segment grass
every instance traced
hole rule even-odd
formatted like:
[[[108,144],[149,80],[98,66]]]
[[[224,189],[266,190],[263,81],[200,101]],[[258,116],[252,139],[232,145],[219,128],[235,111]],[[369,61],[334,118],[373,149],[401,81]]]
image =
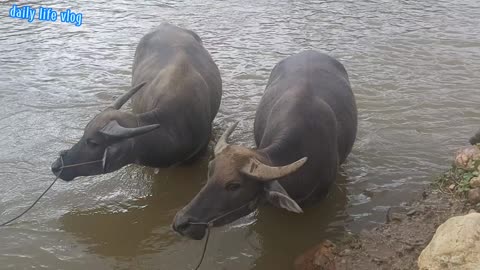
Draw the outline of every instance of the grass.
[[[443,192],[449,193],[453,193],[460,196],[464,197],[468,191],[472,189],[470,182],[471,179],[480,175],[480,173],[478,170],[480,163],[480,159],[476,159],[471,161],[473,165],[471,169],[459,168],[454,164],[449,170],[439,177],[437,179],[435,182],[439,190]],[[480,148],[480,144],[476,146]]]

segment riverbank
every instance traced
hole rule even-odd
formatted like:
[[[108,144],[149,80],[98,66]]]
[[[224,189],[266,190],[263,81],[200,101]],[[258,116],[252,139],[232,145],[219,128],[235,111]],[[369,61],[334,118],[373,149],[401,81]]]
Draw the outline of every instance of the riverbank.
[[[333,243],[326,241],[313,248],[296,259],[295,266],[297,270],[370,270],[374,269],[389,270],[407,270],[418,269],[417,263],[420,253],[427,247],[439,226],[452,217],[466,214],[472,211],[480,212],[480,203],[471,196],[477,188],[474,183],[479,174],[478,163],[480,159],[468,159],[461,155],[471,150],[471,147],[458,152],[455,162],[451,169],[425,187],[421,195],[404,205],[390,208],[386,214],[385,223],[370,230],[365,230],[358,234],[346,236],[344,241],[340,243]]]
[[[442,191],[433,185],[425,188],[421,196],[407,205],[399,207],[392,208],[387,215],[385,224],[368,231],[364,231],[357,236],[339,245],[336,260],[337,270],[370,270],[374,269],[397,270],[407,270],[418,269],[417,260],[421,252],[429,243],[438,227],[451,217],[466,214],[473,208],[479,212],[480,208],[471,206],[464,200]]]

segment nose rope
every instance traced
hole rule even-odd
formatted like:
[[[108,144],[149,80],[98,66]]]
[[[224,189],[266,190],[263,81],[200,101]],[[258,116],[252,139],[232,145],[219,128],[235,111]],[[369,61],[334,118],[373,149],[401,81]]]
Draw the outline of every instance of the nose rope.
[[[52,183],[48,187],[30,206],[20,214],[13,218],[5,222],[0,224],[0,227],[6,226],[7,225],[23,216],[25,214],[36,205],[39,200],[49,191],[54,184],[55,184],[64,168],[63,158],[61,155],[60,158],[62,166],[60,172],[56,177]]]
[[[103,160],[98,160],[86,162],[73,164],[69,165],[63,165],[63,158],[61,158],[62,162],[62,166],[61,169],[63,170],[65,168],[74,167],[90,164],[101,162],[103,162]]]
[[[207,230],[206,234],[206,238],[203,249],[201,257],[197,265],[194,270],[198,270],[200,267],[203,261],[206,251],[209,239],[211,226],[209,225],[208,224],[206,230]]]
[[[198,270],[200,267],[204,259],[208,244],[209,240],[210,232],[212,226],[213,228],[213,223],[218,220],[233,213],[242,209],[246,206],[252,206],[252,204],[256,204],[258,201],[258,196],[256,196],[254,200],[244,204],[237,208],[233,210],[227,212],[219,216],[212,219],[208,222],[189,222],[189,224],[194,225],[203,225],[207,226],[206,229],[206,238],[203,249],[201,257],[197,265],[194,270]]]
[[[25,214],[35,206],[38,202],[51,188],[56,182],[65,168],[75,167],[84,165],[89,164],[101,162],[105,163],[104,161],[105,157],[101,160],[90,161],[88,162],[79,163],[68,165],[64,165],[64,161],[62,155],[60,155],[61,166],[58,174],[56,174],[56,178],[54,180],[40,196],[25,210],[20,214],[13,218],[5,222],[0,224],[0,228],[7,225],[23,216]]]
[[[102,162],[102,172],[105,173],[106,167],[106,160],[108,151],[108,147],[104,150],[103,158],[99,160],[90,161],[81,163],[77,163],[68,165],[64,165],[63,157],[61,154],[60,157],[62,165],[60,169],[62,170],[65,168],[75,167],[96,163]],[[61,173],[57,174],[60,175]]]

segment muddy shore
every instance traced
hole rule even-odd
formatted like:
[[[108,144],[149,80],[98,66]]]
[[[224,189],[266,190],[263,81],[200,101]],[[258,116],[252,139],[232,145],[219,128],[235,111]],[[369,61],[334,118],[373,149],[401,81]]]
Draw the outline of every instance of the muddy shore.
[[[358,234],[347,235],[344,241],[333,244],[327,241],[318,245],[297,258],[295,269],[314,270],[372,270],[376,269],[383,270],[409,270],[418,269],[417,260],[421,252],[428,244],[432,238],[438,226],[451,217],[465,214],[472,210],[480,211],[480,207],[470,205],[463,199],[439,188],[435,183],[425,187],[423,192],[418,197],[404,205],[390,208],[386,215],[384,224],[369,230],[365,230]],[[311,260],[316,260],[317,267],[313,267]],[[324,266],[318,267],[319,262]],[[316,255],[312,256],[316,251]]]

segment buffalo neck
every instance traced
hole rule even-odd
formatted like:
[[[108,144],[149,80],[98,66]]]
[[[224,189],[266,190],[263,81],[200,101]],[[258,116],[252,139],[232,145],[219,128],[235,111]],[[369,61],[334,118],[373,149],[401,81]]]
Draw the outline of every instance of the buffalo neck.
[[[297,160],[303,157],[303,155],[300,148],[299,149],[298,141],[292,132],[284,132],[286,131],[276,133],[272,136],[264,136],[269,139],[262,139],[262,141],[258,143],[257,151],[262,157],[266,159],[270,166],[282,166],[288,164]]]
[[[273,153],[269,153],[268,149],[256,149],[255,151],[256,157],[254,157],[264,164],[270,166],[277,166],[272,160],[270,156]]]
[[[136,115],[137,122],[137,126],[142,126],[154,124],[160,124],[161,126],[153,131],[143,135],[134,138],[134,146],[133,146],[136,157],[136,163],[143,165],[155,167],[167,167],[176,163],[175,158],[178,154],[178,148],[177,135],[173,132],[175,131],[174,120],[167,116],[166,114],[159,110],[155,110],[153,111]]]

